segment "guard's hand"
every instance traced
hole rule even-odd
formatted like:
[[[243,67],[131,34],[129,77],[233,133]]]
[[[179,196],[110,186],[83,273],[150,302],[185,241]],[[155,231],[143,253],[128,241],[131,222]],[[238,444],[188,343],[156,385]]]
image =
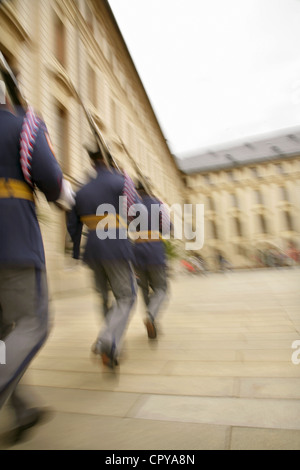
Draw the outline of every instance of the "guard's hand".
[[[59,198],[56,202],[57,202],[57,206],[63,209],[68,211],[71,210],[75,203],[75,194],[69,181],[63,179],[62,182],[61,192]]]

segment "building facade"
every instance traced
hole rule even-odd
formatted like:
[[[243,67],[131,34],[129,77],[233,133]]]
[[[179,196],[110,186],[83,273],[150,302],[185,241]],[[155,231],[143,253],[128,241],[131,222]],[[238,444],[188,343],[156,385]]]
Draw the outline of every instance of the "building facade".
[[[124,169],[133,177],[137,176],[136,165],[151,181],[153,192],[170,206],[184,203],[205,205],[204,243],[200,253],[212,269],[216,269],[218,253],[222,253],[236,268],[261,265],[260,257],[271,246],[286,250],[290,243],[300,248],[299,219],[300,138],[299,131],[217,150],[205,152],[176,161],[171,154],[152,107],[107,0],[2,0],[0,11],[0,48],[10,65],[19,71],[18,79],[26,98],[43,117],[47,125],[54,149],[65,175],[76,191],[93,174],[87,154],[82,146],[91,140],[91,130],[77,96],[77,92],[92,115],[119,166]],[[60,270],[70,264],[70,255],[66,250],[68,243],[64,215],[54,206],[50,207],[42,197],[38,196],[37,208],[45,243],[48,270]]]
[[[178,161],[186,182],[186,198],[193,204],[205,204],[205,240],[201,253],[212,269],[218,269],[218,255],[220,254],[228,260],[232,266],[240,268],[289,264],[291,259],[285,257],[292,250],[299,250],[300,244],[300,129],[279,133],[236,145],[202,152]]]
[[[83,145],[90,142],[91,130],[77,96],[77,91],[93,117],[120,168],[124,169],[133,177],[137,176],[136,164],[151,181],[153,192],[169,205],[182,202],[184,184],[179,171],[167,145],[163,134],[107,0],[5,0],[1,3],[0,16],[0,48],[10,65],[19,71],[18,79],[25,97],[43,117],[48,128],[56,156],[64,172],[65,178],[69,180],[75,190],[91,176],[90,162]],[[49,270],[63,267],[66,261],[65,252],[66,229],[64,215],[54,207],[50,208],[40,196],[37,205],[44,238]]]

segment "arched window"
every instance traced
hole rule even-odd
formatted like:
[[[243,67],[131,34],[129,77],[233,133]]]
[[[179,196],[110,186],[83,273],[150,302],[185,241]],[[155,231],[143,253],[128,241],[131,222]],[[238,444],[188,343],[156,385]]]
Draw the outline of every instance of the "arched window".
[[[254,190],[254,200],[256,204],[263,204],[263,199],[262,194],[260,190]]]
[[[279,196],[281,201],[288,201],[289,199],[288,192],[286,187],[282,186],[283,187],[279,187],[280,194]]]
[[[237,217],[234,218],[235,227],[235,231],[237,236],[242,237],[243,235],[242,225],[239,218]]]
[[[212,239],[216,239],[220,238],[218,236],[218,231],[217,226],[215,222],[216,221],[210,221],[210,236]]]
[[[258,219],[258,225],[259,233],[268,233],[268,229],[266,220],[264,215],[260,214],[257,215]]]
[[[207,199],[208,209],[212,211],[215,211],[215,206],[213,198],[210,196],[208,196]]]
[[[293,219],[289,211],[283,211],[283,220],[284,226],[287,231],[292,231],[294,230],[294,226]]]

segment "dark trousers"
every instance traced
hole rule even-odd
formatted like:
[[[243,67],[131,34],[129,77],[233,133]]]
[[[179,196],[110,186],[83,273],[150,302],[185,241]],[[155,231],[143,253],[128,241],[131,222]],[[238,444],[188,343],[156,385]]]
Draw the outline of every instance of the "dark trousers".
[[[136,283],[133,269],[130,263],[125,260],[118,260],[114,261],[104,261],[93,266],[96,286],[99,293],[101,293],[103,301],[105,318],[105,324],[98,337],[98,342],[104,347],[108,349],[114,348],[116,353],[119,354],[121,350],[121,346],[126,328],[128,324],[130,314],[136,298]],[[110,308],[108,302],[109,286],[110,286],[114,299]]]
[[[18,414],[22,401],[16,389],[17,385],[33,359],[46,340],[49,331],[48,306],[48,294],[46,272],[32,268],[6,268],[0,267],[0,331],[2,330],[6,359],[5,364],[0,364],[0,409],[12,395],[11,403]]]
[[[142,291],[144,302],[146,307],[147,313],[151,315],[151,316],[154,321],[157,317],[163,303],[166,298],[167,292],[167,282],[166,269],[164,265],[157,265],[155,266],[146,266],[143,268],[136,268],[136,273],[138,277],[138,284]]]

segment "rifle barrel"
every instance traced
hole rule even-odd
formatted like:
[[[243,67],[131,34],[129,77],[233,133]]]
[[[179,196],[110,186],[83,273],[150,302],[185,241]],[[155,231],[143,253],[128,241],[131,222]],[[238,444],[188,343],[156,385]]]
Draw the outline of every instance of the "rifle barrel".
[[[152,192],[141,170],[136,162],[129,152],[122,139],[119,137],[121,144],[130,160],[134,165],[139,177],[142,181],[145,189],[149,196],[153,195],[152,194]]]
[[[14,106],[21,106],[26,111],[28,104],[21,92],[16,78],[13,73],[4,56],[0,50],[0,71],[7,89],[9,95]]]

